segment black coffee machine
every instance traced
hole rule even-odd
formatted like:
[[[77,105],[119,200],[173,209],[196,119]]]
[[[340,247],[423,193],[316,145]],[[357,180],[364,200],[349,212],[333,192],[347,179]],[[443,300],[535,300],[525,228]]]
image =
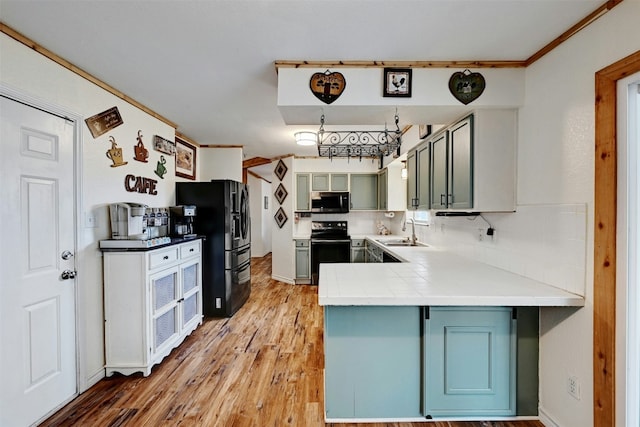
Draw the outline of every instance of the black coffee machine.
[[[172,237],[178,237],[187,238],[196,236],[193,231],[193,222],[196,215],[196,205],[182,205],[178,206],[170,207],[170,215],[171,223],[170,232]]]

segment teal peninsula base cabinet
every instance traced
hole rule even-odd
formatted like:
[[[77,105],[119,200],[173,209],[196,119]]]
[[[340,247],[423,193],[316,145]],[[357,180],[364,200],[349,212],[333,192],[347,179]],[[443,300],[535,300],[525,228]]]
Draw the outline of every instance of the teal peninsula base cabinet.
[[[537,415],[538,307],[488,307],[448,306],[444,307],[396,306],[324,306],[325,337],[325,418],[327,422],[353,421],[406,421],[443,418],[491,419],[508,417]]]

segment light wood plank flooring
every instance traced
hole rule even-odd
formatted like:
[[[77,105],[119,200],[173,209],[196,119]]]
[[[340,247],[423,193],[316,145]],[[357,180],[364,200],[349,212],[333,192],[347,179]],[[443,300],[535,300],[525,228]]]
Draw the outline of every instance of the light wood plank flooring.
[[[140,374],[127,377],[118,375],[104,379],[45,421],[42,426],[243,426],[267,427],[296,426],[323,426],[323,351],[322,338],[323,313],[317,302],[317,288],[309,285],[290,285],[271,279],[271,255],[252,261],[252,293],[249,301],[230,319],[208,319],[144,379]],[[541,423],[529,421],[513,422],[451,422],[360,424],[326,424],[334,427],[365,426],[409,427],[414,426],[457,427],[542,427]]]

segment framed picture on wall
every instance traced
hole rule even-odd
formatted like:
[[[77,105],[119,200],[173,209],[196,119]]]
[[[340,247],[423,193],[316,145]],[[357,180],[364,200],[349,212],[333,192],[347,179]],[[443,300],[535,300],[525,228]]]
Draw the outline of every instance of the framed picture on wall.
[[[176,144],[175,167],[175,174],[180,177],[195,180],[196,176],[196,147],[193,145],[177,137],[175,139]]]
[[[411,87],[412,83],[411,79],[412,75],[412,71],[410,68],[406,69],[394,68],[384,68],[384,74],[383,97],[411,97]]]

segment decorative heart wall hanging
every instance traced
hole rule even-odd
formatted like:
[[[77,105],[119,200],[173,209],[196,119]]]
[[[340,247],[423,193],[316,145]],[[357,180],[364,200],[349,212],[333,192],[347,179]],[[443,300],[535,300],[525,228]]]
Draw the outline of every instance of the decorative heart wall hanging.
[[[485,88],[485,78],[479,73],[471,71],[467,69],[462,72],[457,72],[452,75],[449,80],[449,87],[450,91],[455,98],[466,105],[478,98],[483,92]]]
[[[310,88],[313,94],[324,103],[330,104],[336,100],[343,92],[346,86],[346,81],[343,75],[338,72],[331,72],[328,70],[323,73],[315,73],[311,76],[310,83]]]

